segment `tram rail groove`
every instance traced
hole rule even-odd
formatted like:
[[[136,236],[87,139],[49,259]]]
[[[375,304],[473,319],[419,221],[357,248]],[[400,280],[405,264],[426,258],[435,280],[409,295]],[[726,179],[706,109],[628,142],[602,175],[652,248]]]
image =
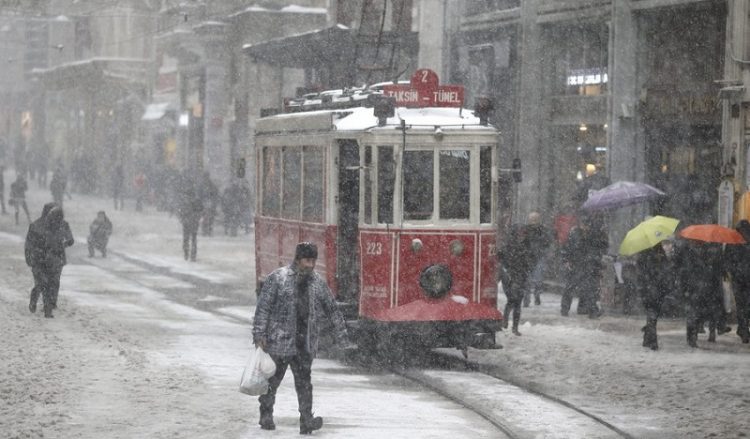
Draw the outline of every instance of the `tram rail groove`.
[[[597,415],[589,412],[561,398],[545,393],[534,386],[520,380],[508,378],[503,374],[498,366],[473,361],[463,358],[458,352],[454,355],[432,350],[429,355],[433,362],[455,370],[471,371],[480,373],[514,386],[531,394],[547,400],[572,410],[588,418],[619,436],[626,439],[636,439],[636,437]],[[512,428],[504,425],[501,421],[489,418],[483,409],[476,409],[456,400],[458,402],[487,419],[507,434],[519,437],[512,432]],[[454,400],[445,390],[437,389],[434,383],[422,382],[430,380],[425,379],[421,380],[414,380],[441,394]],[[489,414],[493,418],[497,417]]]

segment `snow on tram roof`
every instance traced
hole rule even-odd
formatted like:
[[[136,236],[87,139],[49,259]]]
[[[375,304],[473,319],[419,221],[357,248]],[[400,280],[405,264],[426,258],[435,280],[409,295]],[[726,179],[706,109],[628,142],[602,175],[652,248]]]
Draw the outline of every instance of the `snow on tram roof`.
[[[478,117],[474,116],[473,111],[467,109],[430,107],[426,108],[414,108],[396,107],[395,116],[387,119],[387,126],[399,126],[401,119],[405,120],[406,125],[416,129],[423,125],[426,129],[433,129],[437,126],[445,127],[452,126],[462,126],[469,128],[494,129],[490,127],[481,125]],[[359,107],[345,110],[351,113],[333,122],[338,131],[354,131],[377,127],[378,121],[373,112],[373,108],[363,107]]]

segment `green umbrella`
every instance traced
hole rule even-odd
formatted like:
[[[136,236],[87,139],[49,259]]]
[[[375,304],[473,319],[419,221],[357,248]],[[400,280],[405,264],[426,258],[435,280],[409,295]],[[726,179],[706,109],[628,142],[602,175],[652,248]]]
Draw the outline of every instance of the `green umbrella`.
[[[642,222],[627,233],[620,246],[619,253],[625,256],[632,255],[647,249],[653,247],[662,241],[672,236],[680,220],[663,216],[655,216]]]

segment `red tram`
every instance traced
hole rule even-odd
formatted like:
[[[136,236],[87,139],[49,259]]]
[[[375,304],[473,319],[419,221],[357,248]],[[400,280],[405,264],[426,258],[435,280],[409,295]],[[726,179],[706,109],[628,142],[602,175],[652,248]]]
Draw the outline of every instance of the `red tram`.
[[[500,329],[502,317],[496,306],[495,250],[497,209],[498,130],[487,124],[485,112],[462,109],[463,91],[459,86],[439,86],[435,73],[419,69],[410,82],[349,91],[327,92],[288,103],[286,112],[258,119],[256,126],[257,205],[255,223],[257,279],[292,260],[296,242],[309,241],[319,243],[318,271],[326,278],[359,342],[388,349],[399,343],[416,344],[426,347],[494,346],[494,334]]]

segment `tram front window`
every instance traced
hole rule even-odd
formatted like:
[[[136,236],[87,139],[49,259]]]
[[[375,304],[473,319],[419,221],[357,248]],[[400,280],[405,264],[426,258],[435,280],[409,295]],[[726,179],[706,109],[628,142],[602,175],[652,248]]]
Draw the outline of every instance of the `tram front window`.
[[[470,219],[470,151],[466,150],[446,150],[439,153],[439,181],[440,219]]]
[[[434,162],[433,151],[405,151],[403,158],[403,216],[405,220],[423,220],[430,219],[432,215],[434,203],[433,189],[434,183],[433,172]]]

